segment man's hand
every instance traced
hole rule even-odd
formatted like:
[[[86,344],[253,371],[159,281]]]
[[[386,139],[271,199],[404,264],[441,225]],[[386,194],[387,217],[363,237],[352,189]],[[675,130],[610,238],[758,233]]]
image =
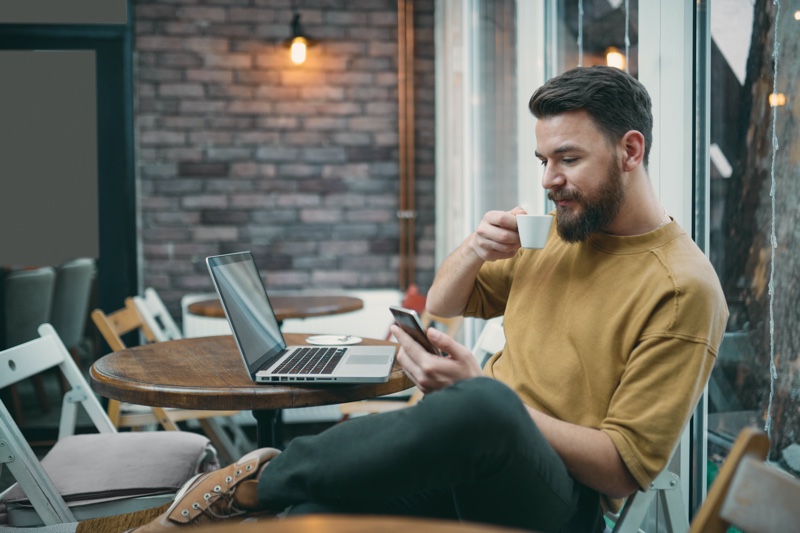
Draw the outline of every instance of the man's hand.
[[[397,360],[403,368],[405,372],[423,393],[427,393],[445,388],[460,380],[483,375],[480,366],[470,351],[447,335],[433,328],[429,328],[427,332],[428,337],[435,346],[448,355],[444,357],[432,354],[428,352],[397,326],[393,325],[390,329],[401,346],[397,356]]]
[[[527,214],[524,209],[519,206],[509,211],[489,211],[483,217],[476,230],[468,240],[470,248],[484,261],[493,261],[513,257],[521,245],[517,228],[516,214]]]

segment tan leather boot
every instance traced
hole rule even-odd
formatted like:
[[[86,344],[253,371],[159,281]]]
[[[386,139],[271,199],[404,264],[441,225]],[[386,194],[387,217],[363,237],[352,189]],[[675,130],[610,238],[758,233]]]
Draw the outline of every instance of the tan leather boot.
[[[262,448],[245,455],[235,463],[215,471],[197,475],[184,485],[167,511],[150,523],[128,532],[153,533],[191,524],[196,526],[239,517],[243,518],[252,512],[262,514],[267,510],[259,509],[257,496],[258,474],[262,466],[280,453],[276,448]]]

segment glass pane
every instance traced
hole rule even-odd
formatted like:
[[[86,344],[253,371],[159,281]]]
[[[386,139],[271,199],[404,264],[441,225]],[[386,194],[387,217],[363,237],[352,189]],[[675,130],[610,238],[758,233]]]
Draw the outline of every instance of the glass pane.
[[[556,5],[556,24],[555,33],[556,47],[551,57],[556,58],[550,74],[555,75],[577,66],[589,66],[603,64],[617,66],[626,70],[636,77],[638,72],[638,0],[557,0]]]
[[[514,69],[516,60],[514,47],[515,35],[515,6],[512,0],[483,0],[476,7],[477,24],[473,46],[478,60],[474,66],[476,95],[474,119],[480,135],[480,152],[473,154],[473,163],[478,169],[478,182],[476,186],[475,209],[476,225],[485,212],[491,210],[508,210],[518,205],[516,156],[517,144],[516,134]]]
[[[800,185],[796,160],[800,143],[794,117],[797,111],[798,21],[794,12],[783,9],[778,23],[777,94],[773,96],[773,48],[776,8],[772,1],[760,0],[755,2],[729,0],[714,2],[711,12],[711,137],[710,258],[720,276],[732,316],[709,385],[709,478],[713,476],[739,431],[745,426],[770,427],[773,460],[788,468],[782,457],[800,438],[800,367],[797,362],[800,349],[798,302],[798,209]],[[773,155],[773,110],[776,114],[775,135],[780,149]],[[773,350],[776,372],[772,382],[770,366]],[[774,254],[770,244],[773,226],[777,245]],[[770,279],[774,284],[774,297],[770,298]],[[774,179],[775,195],[770,194]],[[791,467],[797,473],[799,465]]]

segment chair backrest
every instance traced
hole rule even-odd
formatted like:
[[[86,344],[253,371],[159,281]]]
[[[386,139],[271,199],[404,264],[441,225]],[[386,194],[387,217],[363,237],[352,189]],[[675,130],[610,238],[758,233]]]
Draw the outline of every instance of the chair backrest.
[[[38,269],[14,271],[9,273],[4,277],[5,303],[5,320],[6,346],[14,346],[24,343],[37,337],[37,327],[41,324],[49,321],[55,281],[55,270],[51,267],[43,267]]]
[[[502,349],[505,345],[505,337],[503,327],[503,317],[496,317],[486,321],[484,327],[472,348],[472,352],[482,367],[489,357]]]
[[[91,316],[93,321],[113,351],[118,351],[127,348],[121,337],[122,336],[133,331],[139,329],[148,342],[154,342],[156,339],[154,334],[142,318],[138,311],[133,299],[129,297],[125,301],[125,307],[108,314],[99,309],[92,310]]]
[[[38,329],[38,338],[0,352],[0,389],[55,367],[59,367],[71,389],[64,395],[59,431],[59,438],[74,434],[78,405],[83,406],[100,432],[116,432],[116,430],[54,329],[50,324],[42,324]],[[8,415],[6,410],[2,416]]]
[[[63,343],[70,348],[77,346],[80,342],[83,336],[88,315],[92,281],[95,273],[95,267],[94,260],[89,258],[79,258],[62,264],[57,268],[50,318],[50,322],[58,333]]]
[[[758,429],[746,428],[741,432],[711,487],[708,496],[691,525],[690,533],[724,533],[732,526],[746,532],[775,533],[797,530],[800,523],[800,480],[764,462],[769,452],[770,445],[767,435]]]
[[[144,293],[144,297],[140,296],[134,296],[133,300],[142,319],[154,335],[156,341],[160,342],[171,340],[181,339],[182,335],[180,330],[154,288],[147,288]]]

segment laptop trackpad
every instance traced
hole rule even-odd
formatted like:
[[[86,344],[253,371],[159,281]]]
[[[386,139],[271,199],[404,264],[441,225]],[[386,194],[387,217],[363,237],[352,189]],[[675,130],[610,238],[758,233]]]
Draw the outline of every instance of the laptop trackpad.
[[[389,363],[391,357],[382,355],[355,355],[355,354],[347,359],[347,364],[377,364],[381,365]]]

